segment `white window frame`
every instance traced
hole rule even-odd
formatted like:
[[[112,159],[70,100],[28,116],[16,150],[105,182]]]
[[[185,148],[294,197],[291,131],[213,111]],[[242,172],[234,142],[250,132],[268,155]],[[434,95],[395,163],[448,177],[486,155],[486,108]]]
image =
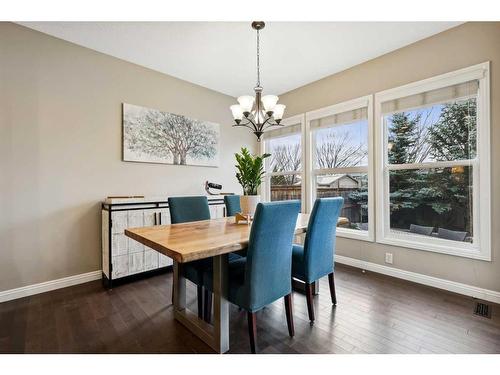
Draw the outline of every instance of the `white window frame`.
[[[272,176],[287,175],[301,175],[301,202],[302,212],[306,213],[305,202],[306,183],[305,176],[305,137],[304,132],[305,114],[300,114],[286,118],[281,121],[284,127],[300,124],[301,156],[301,171],[271,172],[266,171],[261,188],[261,192],[264,201],[268,202],[271,201],[271,184],[270,180]],[[267,148],[267,141],[274,138],[274,139],[288,136],[288,135],[267,138],[263,137],[260,143],[260,151],[261,155],[269,151]],[[277,129],[275,128],[271,128],[270,130]],[[266,167],[268,164],[266,161]]]
[[[341,173],[367,173],[368,177],[368,230],[364,231],[338,227],[337,230],[337,236],[367,241],[374,241],[375,230],[374,197],[374,191],[373,146],[373,100],[372,95],[366,96],[347,101],[306,113],[304,134],[306,147],[305,146],[306,195],[306,208],[307,212],[311,212],[316,198],[316,177],[319,175]],[[315,169],[314,164],[316,148],[314,142],[315,141],[311,130],[311,122],[318,119],[345,112],[362,108],[367,108],[368,136],[368,165],[359,167],[338,168],[328,169]]]
[[[375,164],[377,179],[376,183],[377,199],[377,224],[376,241],[380,243],[482,260],[491,261],[491,221],[490,194],[491,187],[490,176],[491,172],[490,161],[490,93],[489,62],[483,63],[392,89],[381,92],[375,94],[375,117],[376,157]],[[432,162],[415,164],[395,165],[388,165],[387,156],[387,130],[383,121],[381,106],[383,102],[421,93],[469,81],[479,79],[479,87],[477,101],[477,151],[475,159],[455,162]],[[472,243],[453,241],[436,238],[428,238],[406,233],[398,234],[390,230],[389,181],[389,170],[418,168],[425,164],[426,168],[433,167],[438,168],[461,165],[473,166],[473,217],[474,239]]]

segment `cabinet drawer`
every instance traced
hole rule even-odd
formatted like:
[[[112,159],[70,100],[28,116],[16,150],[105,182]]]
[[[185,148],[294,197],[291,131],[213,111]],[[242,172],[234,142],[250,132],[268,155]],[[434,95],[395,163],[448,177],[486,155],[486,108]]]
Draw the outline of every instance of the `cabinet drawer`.
[[[113,256],[112,259],[112,277],[114,278],[118,278],[123,277],[128,275],[129,260],[129,256],[127,255],[122,255],[120,256]]]
[[[111,252],[113,256],[118,255],[124,255],[128,253],[128,238],[123,234],[113,234],[112,237],[112,250]]]

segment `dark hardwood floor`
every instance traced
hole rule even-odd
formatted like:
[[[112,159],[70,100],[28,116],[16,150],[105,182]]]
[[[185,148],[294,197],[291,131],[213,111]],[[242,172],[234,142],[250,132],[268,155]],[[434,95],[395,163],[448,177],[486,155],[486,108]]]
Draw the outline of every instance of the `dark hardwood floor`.
[[[258,353],[500,353],[500,326],[499,305],[494,305],[491,320],[473,315],[474,299],[369,272],[364,274],[358,269],[337,265],[336,270],[337,307],[332,307],[327,278],[320,280],[320,294],[314,298],[316,320],[313,326],[309,324],[305,296],[295,291],[293,297],[293,311],[296,337],[290,338],[288,334],[283,299],[257,313]],[[168,273],[116,287],[109,291],[103,289],[99,281],[84,284],[0,304],[0,353],[212,353],[211,349],[174,320],[171,302],[172,273]],[[250,353],[246,313],[230,306],[230,353]],[[196,311],[196,288],[189,286],[188,295],[192,310]]]

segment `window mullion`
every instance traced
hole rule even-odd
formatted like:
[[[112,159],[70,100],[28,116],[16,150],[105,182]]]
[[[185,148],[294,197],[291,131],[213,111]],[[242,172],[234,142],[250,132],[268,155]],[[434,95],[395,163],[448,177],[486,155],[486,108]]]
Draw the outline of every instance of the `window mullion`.
[[[399,170],[420,169],[424,169],[445,168],[457,166],[474,166],[476,163],[475,159],[466,159],[468,160],[444,161],[429,162],[419,163],[397,164],[387,164],[386,167],[389,170]]]
[[[330,174],[338,174],[359,173],[367,173],[368,171],[368,166],[360,166],[358,167],[346,167],[340,168],[318,169],[314,169],[312,172],[314,176]]]

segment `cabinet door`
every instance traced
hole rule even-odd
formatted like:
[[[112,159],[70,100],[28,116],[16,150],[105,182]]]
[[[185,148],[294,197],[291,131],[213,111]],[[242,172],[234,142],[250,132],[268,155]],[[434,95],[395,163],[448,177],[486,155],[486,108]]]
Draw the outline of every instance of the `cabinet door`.
[[[128,228],[135,228],[144,226],[144,214],[143,210],[132,210],[128,212]],[[128,238],[128,254],[136,253],[144,251],[144,247],[142,244],[131,238]]]
[[[170,258],[162,254],[159,254],[159,267],[164,267],[169,266],[173,264],[173,260]]]
[[[144,271],[144,252],[140,252],[142,253],[138,253],[130,254],[128,255],[129,259],[129,264],[128,266],[129,270],[129,274],[133,274],[138,273]]]
[[[159,260],[159,254],[157,251],[153,250],[145,250],[144,257],[144,270],[149,270],[156,269],[158,268]]]
[[[146,209],[148,210],[144,210],[144,226],[151,226],[158,225],[158,210],[154,209]]]
[[[215,219],[217,214],[216,209],[216,207],[212,205],[209,206],[210,215],[211,219]]]
[[[215,206],[216,208],[216,218],[223,218],[224,216],[224,205],[219,205]]]
[[[171,224],[170,217],[170,213],[168,208],[159,210],[159,225],[167,225]]]
[[[124,255],[128,253],[128,238],[123,234],[113,234],[112,237],[112,249],[111,254],[114,256],[120,255]]]
[[[127,222],[128,222],[128,218],[127,211],[118,211],[116,212],[112,212],[112,233],[115,233],[120,234],[124,233],[124,229],[128,227]]]
[[[109,273],[110,255],[110,245],[109,241],[110,239],[109,226],[108,228],[109,222],[109,211],[103,209],[101,214],[102,218],[102,227],[101,231],[102,245],[102,270],[108,279],[112,277]]]
[[[112,277],[116,279],[117,278],[123,277],[128,275],[128,270],[129,256],[127,255],[122,255],[120,256],[113,256],[112,259]]]
[[[128,253],[131,254],[135,253],[144,252],[145,248],[144,245],[143,245],[137,241],[131,238],[128,238]]]
[[[128,221],[127,228],[132,228],[143,227],[144,225],[144,211],[142,210],[130,210],[132,211],[128,211]]]

